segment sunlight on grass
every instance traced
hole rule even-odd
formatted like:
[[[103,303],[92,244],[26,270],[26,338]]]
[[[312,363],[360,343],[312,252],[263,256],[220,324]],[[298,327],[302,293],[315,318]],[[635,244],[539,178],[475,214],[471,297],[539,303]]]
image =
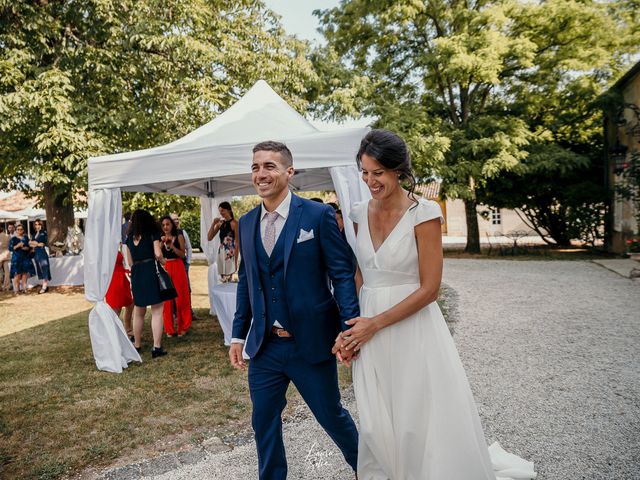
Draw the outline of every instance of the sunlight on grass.
[[[199,314],[203,319],[194,322],[191,332],[182,339],[165,339],[163,344],[170,353],[167,357],[152,360],[149,351],[151,334],[148,320],[145,325],[142,364],[132,364],[120,375],[96,371],[87,330],[87,311],[0,338],[0,401],[3,406],[0,416],[2,478],[57,478],[64,474],[76,472],[87,466],[108,465],[116,458],[142,445],[149,446],[146,454],[150,456],[166,447],[154,445],[169,437],[189,432],[187,438],[211,436],[216,429],[224,429],[237,422],[246,423],[249,417],[250,407],[246,374],[234,371],[229,365],[221,331],[215,319],[200,309]]]

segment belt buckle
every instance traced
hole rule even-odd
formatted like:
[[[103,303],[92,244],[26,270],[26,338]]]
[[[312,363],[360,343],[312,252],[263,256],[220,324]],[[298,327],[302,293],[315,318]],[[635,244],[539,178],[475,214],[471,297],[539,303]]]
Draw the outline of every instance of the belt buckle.
[[[283,328],[280,328],[276,327],[276,335],[281,338],[287,338],[291,335]]]

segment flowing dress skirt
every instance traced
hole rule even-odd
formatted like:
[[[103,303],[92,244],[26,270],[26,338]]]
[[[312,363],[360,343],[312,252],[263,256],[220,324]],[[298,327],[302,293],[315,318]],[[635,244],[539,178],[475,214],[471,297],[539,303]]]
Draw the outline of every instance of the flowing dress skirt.
[[[434,302],[410,317],[380,331],[362,348],[360,358],[353,363],[353,378],[360,419],[360,439],[358,465],[358,472],[360,480],[492,480],[497,478],[535,478],[532,464],[505,452],[495,443],[490,449],[496,453],[494,463],[489,455],[479,417],[466,375],[452,338],[438,305]],[[361,315],[370,317],[388,309],[405,298],[418,288],[417,283],[375,288],[362,287],[360,294]]]

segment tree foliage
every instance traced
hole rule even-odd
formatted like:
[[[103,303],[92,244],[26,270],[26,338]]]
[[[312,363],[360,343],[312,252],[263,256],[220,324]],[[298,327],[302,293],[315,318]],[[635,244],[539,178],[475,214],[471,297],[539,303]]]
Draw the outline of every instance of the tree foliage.
[[[467,251],[479,252],[479,237],[476,210],[480,190],[506,173],[517,171],[529,154],[529,145],[550,141],[543,128],[531,123],[532,114],[556,111],[548,93],[562,90],[582,77],[605,79],[624,59],[624,54],[637,48],[637,26],[630,7],[592,1],[554,0],[543,2],[528,2],[512,0],[461,2],[449,0],[354,0],[320,13],[329,45],[341,58],[343,65],[368,78],[370,83],[359,102],[365,112],[378,117],[380,126],[396,130],[409,140],[419,172],[426,175],[434,173],[443,178],[443,194],[464,200],[467,213]]]
[[[56,212],[71,212],[75,194],[86,189],[86,159],[93,155],[139,149],[168,142],[203,124],[227,107],[258,79],[263,78],[272,83],[294,107],[302,109],[306,106],[305,85],[316,80],[312,64],[305,58],[306,44],[285,35],[277,19],[260,1],[194,0],[126,0],[48,1],[18,2],[0,0],[0,159],[0,188],[17,188],[38,194],[47,209],[48,217],[56,217]],[[58,226],[64,231],[71,217]]]

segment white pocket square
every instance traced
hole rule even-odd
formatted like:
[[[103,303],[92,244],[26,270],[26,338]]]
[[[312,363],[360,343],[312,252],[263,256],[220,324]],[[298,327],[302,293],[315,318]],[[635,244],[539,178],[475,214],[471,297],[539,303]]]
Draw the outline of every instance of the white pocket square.
[[[312,228],[309,232],[308,232],[303,229],[300,229],[299,237],[297,239],[297,243],[301,243],[310,240],[314,238],[314,233]]]

